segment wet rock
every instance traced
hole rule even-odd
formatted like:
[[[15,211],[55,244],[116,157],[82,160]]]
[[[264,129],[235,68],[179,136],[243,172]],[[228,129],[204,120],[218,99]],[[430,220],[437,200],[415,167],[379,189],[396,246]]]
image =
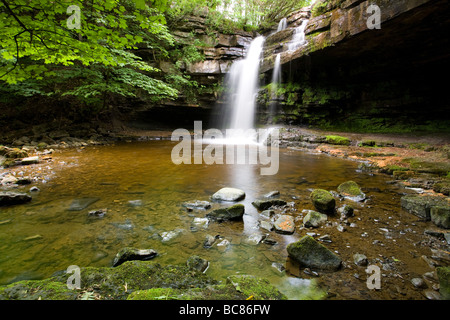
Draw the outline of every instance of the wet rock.
[[[39,157],[37,156],[33,156],[31,157],[27,157],[22,159],[21,162],[22,165],[28,165],[35,164],[39,163]]]
[[[366,266],[368,263],[367,257],[363,254],[362,254],[357,253],[353,255],[353,260],[356,265],[361,266]]]
[[[431,207],[430,212],[430,217],[432,222],[439,227],[445,228],[446,229],[450,229],[450,205],[446,206],[437,206]]]
[[[8,174],[1,179],[1,184],[5,185],[12,184],[17,184],[18,180],[14,175]]]
[[[216,241],[218,238],[219,240],[219,236],[215,236],[215,237],[211,235],[206,235],[205,241],[204,242],[203,247],[209,249],[207,248],[211,248]]]
[[[439,281],[439,287],[440,287],[439,291],[443,299],[448,300],[450,300],[450,267],[438,267],[436,270]]]
[[[240,204],[237,204],[227,208],[222,208],[214,210],[208,213],[206,216],[207,217],[214,220],[221,221],[234,220],[238,220],[242,219],[243,215],[244,215],[245,209],[244,205]]]
[[[362,192],[360,187],[356,182],[352,181],[348,181],[343,183],[338,186],[337,190],[341,195],[350,200],[360,202],[358,201],[363,201],[366,197],[366,195]]]
[[[441,296],[436,291],[432,290],[427,290],[423,292],[424,296],[429,300],[441,300]]]
[[[211,203],[207,201],[193,200],[195,201],[189,201],[182,203],[182,206],[188,209],[195,210],[206,210],[211,208]]]
[[[188,258],[187,263],[188,268],[191,269],[199,271],[203,273],[206,272],[207,268],[209,267],[209,263],[207,260],[200,257],[196,255],[195,255]]]
[[[17,179],[16,184],[21,185],[27,185],[32,183],[32,179],[28,177],[22,177]]]
[[[70,205],[71,206],[67,209],[70,211],[80,211],[86,208],[100,199],[98,198],[91,198],[87,197],[89,198],[84,198],[74,199]]]
[[[309,236],[305,236],[298,241],[287,245],[287,251],[290,257],[305,267],[322,270],[335,271],[341,267],[342,261],[339,257],[327,248],[318,242],[313,238]]]
[[[274,268],[274,269],[280,273],[286,272],[285,271],[286,269],[284,265],[280,263],[274,262],[270,265]]]
[[[172,240],[181,234],[184,230],[182,229],[176,229],[174,230],[166,231],[159,233],[159,235],[161,239],[162,242],[168,242]]]
[[[277,190],[273,190],[275,191],[271,191],[264,195],[264,198],[272,198],[276,197],[280,195],[280,192]]]
[[[270,219],[271,217],[275,215],[275,211],[273,210],[264,210],[260,213],[260,217],[261,215],[262,217]]]
[[[198,217],[194,218],[193,222],[192,222],[194,226],[199,227],[206,229],[207,228],[209,223],[209,219],[207,218],[203,218]]]
[[[268,231],[272,231],[274,228],[273,224],[271,222],[267,221],[262,221],[260,222],[260,226],[263,230],[264,229]]]
[[[12,205],[23,204],[31,201],[32,197],[27,194],[23,193],[11,192],[0,192],[0,206],[7,206]]]
[[[262,234],[256,233],[254,233],[250,235],[245,239],[244,238],[244,243],[248,245],[257,245],[262,242],[265,238],[266,236]]]
[[[308,228],[310,227],[317,228],[325,224],[327,220],[327,215],[311,210],[303,210],[303,212],[307,212],[306,216],[303,219],[303,225]]]
[[[310,198],[314,206],[319,212],[326,213],[333,213],[335,208],[335,200],[331,193],[325,190],[321,189],[316,189],[310,194]]]
[[[218,191],[211,196],[212,201],[213,200],[220,201],[239,201],[245,198],[245,192],[242,190],[235,188],[230,188],[226,187],[228,188],[223,188]]]
[[[277,233],[286,234],[293,234],[295,230],[295,226],[294,217],[289,215],[281,215],[274,223],[274,228]]]
[[[88,211],[88,215],[89,217],[102,218],[106,215],[107,211],[107,209],[100,209],[96,210],[93,210],[89,212]]]
[[[343,219],[346,219],[350,217],[354,216],[354,209],[352,206],[348,205],[345,205],[337,209],[337,211],[340,215],[342,220]]]
[[[427,286],[425,282],[422,278],[415,278],[411,279],[411,282],[415,288],[422,289],[428,288],[427,287]]]
[[[283,206],[287,204],[287,202],[283,200],[277,199],[263,199],[259,200],[256,200],[253,202],[252,203],[258,210],[263,211],[268,209],[272,207],[273,206]]]
[[[121,249],[116,255],[113,262],[113,267],[116,267],[127,261],[135,260],[139,260],[144,261],[152,259],[156,257],[157,253],[155,250],[151,249],[139,249],[128,247]]]
[[[444,198],[433,196],[412,195],[408,195],[401,198],[401,204],[402,208],[424,220],[428,221],[431,220],[431,208],[437,206],[448,207],[448,203]]]
[[[29,191],[32,192],[39,192],[40,190],[38,187],[34,186],[30,188]]]
[[[331,243],[332,241],[330,235],[324,235],[318,238],[318,240],[322,242]]]

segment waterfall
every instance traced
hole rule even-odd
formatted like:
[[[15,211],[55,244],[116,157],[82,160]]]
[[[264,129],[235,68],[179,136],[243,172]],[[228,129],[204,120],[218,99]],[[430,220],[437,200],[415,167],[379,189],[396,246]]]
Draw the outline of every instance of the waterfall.
[[[305,31],[308,21],[309,20],[303,20],[302,24],[296,28],[295,27],[294,35],[292,39],[289,43],[288,45],[288,49],[289,51],[293,51],[297,49],[306,43],[305,36]]]
[[[277,32],[281,31],[287,28],[287,20],[288,19],[285,18],[281,19],[278,25]]]
[[[246,130],[254,127],[255,102],[259,87],[259,74],[260,60],[265,38],[261,36],[254,39],[250,45],[246,57],[242,60],[234,62],[227,78],[227,83],[229,98],[228,110],[230,111],[230,118],[227,128],[234,129],[239,129]]]
[[[271,99],[269,111],[269,123],[272,122],[273,117],[276,113],[277,101],[276,101],[278,97],[277,92],[278,86],[281,82],[281,54],[279,53],[276,57],[274,64],[273,75],[272,73],[271,91],[271,95],[270,99]]]

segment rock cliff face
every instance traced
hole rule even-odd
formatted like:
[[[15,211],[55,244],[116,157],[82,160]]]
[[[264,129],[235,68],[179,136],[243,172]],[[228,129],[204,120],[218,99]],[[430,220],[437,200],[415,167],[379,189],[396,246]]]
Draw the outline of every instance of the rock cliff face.
[[[445,86],[441,79],[445,79],[449,66],[450,48],[447,34],[450,24],[450,2],[443,0],[401,0],[395,1],[333,0],[329,1],[319,0],[313,6],[310,12],[304,10],[288,17],[288,28],[267,37],[265,54],[261,70],[265,75],[265,83],[269,84],[276,54],[281,53],[283,88],[279,94],[278,121],[333,126],[337,124],[344,129],[386,131],[415,127],[419,129],[448,130],[448,110],[450,103]],[[293,28],[303,19],[309,19],[305,32],[307,43],[295,51],[286,51],[286,44],[292,38]],[[369,29],[367,22],[375,13],[368,8],[374,2],[380,9],[380,29]],[[267,92],[261,91],[260,112],[264,113],[269,104]]]
[[[178,44],[188,46],[193,44],[203,59],[189,63],[182,62],[178,69],[198,84],[197,89],[191,96],[187,95],[186,90],[180,90],[179,98],[174,101],[168,101],[156,106],[146,106],[145,110],[136,114],[134,124],[139,126],[138,119],[144,119],[139,125],[153,127],[166,127],[182,126],[189,129],[195,120],[202,120],[207,123],[210,119],[210,114],[219,96],[220,85],[224,77],[234,60],[245,57],[246,49],[256,35],[252,33],[239,30],[232,33],[213,31],[207,26],[207,14],[197,16],[189,16],[170,27]],[[156,65],[165,73],[174,73],[176,61],[159,61]],[[152,119],[156,120],[153,124]]]

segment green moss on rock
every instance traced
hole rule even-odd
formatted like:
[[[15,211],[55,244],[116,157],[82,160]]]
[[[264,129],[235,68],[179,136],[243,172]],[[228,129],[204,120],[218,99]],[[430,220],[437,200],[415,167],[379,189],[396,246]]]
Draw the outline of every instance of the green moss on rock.
[[[335,206],[335,200],[331,193],[325,190],[321,189],[316,189],[310,194],[310,198],[315,208],[319,211],[323,213],[330,213],[334,212]]]
[[[337,145],[346,145],[346,146],[350,145],[350,141],[348,138],[340,136],[334,135],[330,135],[326,136],[326,142],[330,144]]]
[[[449,300],[450,300],[450,267],[438,267],[436,270],[439,281],[439,285],[440,287],[439,291],[441,295],[442,299]]]

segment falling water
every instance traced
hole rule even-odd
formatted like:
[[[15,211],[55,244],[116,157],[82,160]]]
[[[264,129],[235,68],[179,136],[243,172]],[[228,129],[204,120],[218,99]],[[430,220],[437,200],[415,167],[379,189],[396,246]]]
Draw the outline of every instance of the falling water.
[[[281,82],[281,55],[277,54],[274,64],[273,75],[272,73],[271,92],[271,100],[269,112],[269,123],[272,122],[273,117],[276,113],[277,101],[278,96],[277,92],[278,86]]]
[[[245,59],[235,62],[231,67],[227,85],[229,89],[230,99],[228,107],[230,111],[230,121],[227,128],[234,129],[240,129],[245,130],[253,128],[254,124],[255,105],[256,96],[258,92],[258,86],[260,59],[265,39],[264,37],[257,37],[252,42],[247,53]]]
[[[289,51],[293,51],[297,49],[306,43],[305,36],[305,31],[308,21],[309,20],[303,20],[302,24],[296,28],[295,29],[294,34],[292,39],[289,43],[288,45],[288,49]]]
[[[287,20],[288,19],[285,18],[281,19],[278,25],[277,32],[281,31],[287,28]]]

